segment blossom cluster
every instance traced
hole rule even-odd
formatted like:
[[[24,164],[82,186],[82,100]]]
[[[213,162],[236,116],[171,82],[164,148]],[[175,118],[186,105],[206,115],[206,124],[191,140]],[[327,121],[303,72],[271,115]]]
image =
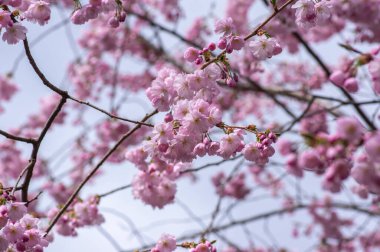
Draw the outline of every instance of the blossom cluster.
[[[212,181],[217,190],[217,193],[221,196],[227,196],[232,197],[238,199],[243,199],[249,194],[250,190],[246,185],[245,182],[245,175],[244,173],[240,173],[234,176],[230,179],[226,178],[224,172],[219,172],[221,173],[218,173],[212,177]]]
[[[105,221],[103,215],[99,212],[98,207],[99,202],[100,198],[96,196],[91,197],[84,201],[78,200],[71,206],[69,208],[59,220],[54,229],[60,234],[64,236],[77,236],[77,232],[76,229],[81,227],[88,226],[99,225]],[[59,212],[60,208],[51,208],[46,216],[50,219],[54,218],[57,213]]]
[[[336,85],[343,88],[348,92],[352,93],[356,93],[359,89],[359,83],[357,78],[359,67],[364,65],[368,65],[368,69],[371,75],[373,83],[373,88],[375,92],[378,92],[378,85],[377,76],[378,74],[376,70],[378,58],[374,58],[376,54],[367,53],[363,54],[353,60],[346,59],[340,67],[340,69],[335,70],[330,76],[330,81]]]
[[[179,177],[180,173],[184,168],[190,166],[185,163],[178,163],[174,165],[165,163],[161,160],[152,160],[152,164],[148,166],[147,170],[139,172],[134,178],[132,182],[133,191],[133,195],[137,198],[141,199],[145,203],[150,205],[155,208],[155,207],[162,208],[167,204],[173,203],[177,189],[176,183],[174,181]],[[127,156],[128,159],[128,153]]]
[[[371,193],[380,194],[380,161],[379,157],[380,151],[380,136],[379,132],[377,132],[367,135],[364,140],[364,152],[357,156],[357,161],[356,159],[355,165],[352,171],[352,176],[362,187],[357,193],[366,199],[366,195],[370,192]]]
[[[332,192],[339,192],[343,181],[349,177],[353,165],[354,153],[360,144],[364,135],[363,127],[355,118],[347,117],[342,117],[337,120],[337,132],[334,134],[328,134],[326,129],[321,129],[305,136],[306,141],[311,148],[302,152],[298,152],[295,144],[288,140],[283,140],[278,143],[280,153],[286,156],[286,168],[288,172],[298,177],[302,177],[304,170],[315,172],[317,174],[323,174],[323,188]],[[306,118],[302,120],[310,120],[312,119]]]
[[[14,1],[10,1],[6,0],[1,3],[5,7],[0,10],[0,29],[6,29],[1,38],[9,44],[15,44],[21,40],[25,39],[27,30],[23,25],[16,20],[16,18],[25,19],[31,22],[36,23],[40,25],[44,25],[49,21],[51,12],[49,2],[41,0],[31,1],[24,1],[20,0]],[[21,13],[19,17],[18,18],[18,13]]]
[[[224,50],[223,52],[230,54],[234,51],[238,51],[244,48],[246,43],[245,39],[241,35],[237,35],[237,29],[231,17],[225,19],[217,20],[215,24],[215,32],[223,35],[216,44],[212,42],[206,47],[201,50],[197,49],[193,47],[189,47],[184,53],[184,57],[187,61],[192,62],[198,65],[203,63],[205,61],[209,61],[211,57],[213,52],[216,49]],[[273,56],[281,53],[282,49],[278,41],[274,38],[270,37],[268,33],[261,33],[258,39],[249,42],[249,50],[252,54],[255,60],[264,60]],[[232,75],[232,78],[228,80],[237,82],[235,75]],[[227,65],[226,63],[222,61],[223,65]],[[234,86],[234,84],[230,85],[228,86]]]
[[[106,13],[111,12],[114,14],[109,17],[108,21],[108,25],[114,28],[118,27],[120,23],[124,22],[126,18],[126,13],[123,9],[121,1],[101,1],[93,0],[74,11],[71,17],[71,21],[75,24],[79,25],[83,24],[92,19],[96,19],[102,12]]]
[[[249,126],[245,128],[235,128],[222,123],[222,110],[216,102],[220,93],[220,88],[217,83],[220,76],[220,69],[216,66],[211,66],[203,70],[197,70],[191,74],[179,73],[169,68],[162,69],[146,92],[154,107],[163,112],[170,111],[166,115],[163,122],[155,125],[150,137],[143,143],[143,147],[128,151],[125,157],[141,170],[133,182],[134,196],[153,206],[161,208],[166,204],[172,202],[176,191],[174,180],[180,175],[178,166],[182,169],[198,157],[218,155],[226,160],[241,152],[246,159],[262,166],[266,164],[275,151],[272,145],[276,140],[275,134],[271,132],[258,132],[254,126]],[[219,141],[212,140],[209,133],[212,128],[220,128],[226,133]],[[245,145],[244,139],[245,131],[256,134],[257,142]]]
[[[331,15],[331,5],[330,1],[326,0],[315,1],[311,0],[299,0],[291,7],[296,9],[296,22],[299,27],[303,29],[309,29],[315,26],[319,26],[326,25]]]
[[[49,244],[52,240],[52,236],[45,236],[45,232],[38,226],[40,221],[39,219],[34,217],[27,213],[28,210],[24,202],[13,202],[14,198],[5,191],[3,192],[0,209],[0,251],[14,251],[37,252],[42,252]]]
[[[184,242],[180,244],[176,245],[176,237],[172,235],[164,233],[165,234],[162,234],[160,238],[156,244],[150,251],[153,252],[170,252],[174,251],[178,247],[186,248],[190,252],[216,252],[217,250],[215,246],[212,244],[216,241],[211,242],[203,239],[202,241],[198,243],[194,242]]]
[[[47,24],[50,19],[51,13],[51,5],[57,4],[57,2],[38,0],[29,1],[21,0],[6,0],[1,2],[2,10],[0,10],[0,29],[4,28],[6,30],[1,38],[9,44],[15,44],[26,38],[27,28],[21,23],[24,20],[41,25],[41,26]],[[87,3],[82,5],[80,1],[76,0],[72,2],[66,0],[62,0],[63,6],[72,10],[71,20],[73,24],[80,25],[100,17],[106,17],[108,25],[113,28],[117,28],[122,23],[126,20],[127,13],[126,10],[130,8],[131,3],[127,1],[111,1],[91,0]],[[155,8],[157,8],[164,14],[168,21],[175,22],[182,15],[177,0],[167,0],[165,1],[147,1],[148,4]]]

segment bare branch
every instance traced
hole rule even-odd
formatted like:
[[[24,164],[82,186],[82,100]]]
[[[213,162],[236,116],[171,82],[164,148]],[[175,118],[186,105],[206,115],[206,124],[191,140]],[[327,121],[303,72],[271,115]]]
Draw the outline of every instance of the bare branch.
[[[0,135],[2,135],[7,138],[12,140],[28,143],[32,144],[35,143],[35,140],[31,138],[27,138],[16,136],[7,132],[4,131],[0,129]]]
[[[105,197],[117,192],[127,189],[131,187],[131,184],[127,184],[129,185],[125,185],[114,189],[105,193],[101,194],[97,195],[102,198],[103,197]]]
[[[122,137],[105,155],[100,161],[77,187],[73,194],[72,194],[61,209],[53,219],[50,224],[47,228],[46,231],[46,235],[47,235],[67,209],[77,196],[83,187],[104,163],[117,149],[122,143],[136,131],[141,127],[141,124],[138,124],[128,132],[124,135]],[[146,121],[154,115],[158,113],[158,110],[156,110],[151,113],[146,115],[141,121],[144,122]]]

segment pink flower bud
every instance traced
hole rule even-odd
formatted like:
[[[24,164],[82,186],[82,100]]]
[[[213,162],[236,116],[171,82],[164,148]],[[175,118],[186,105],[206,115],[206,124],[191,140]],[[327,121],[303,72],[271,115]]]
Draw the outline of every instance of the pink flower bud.
[[[237,84],[235,80],[230,78],[227,80],[227,85],[230,87],[236,87]]]
[[[202,57],[198,57],[195,61],[195,64],[200,65],[203,61]]]
[[[164,120],[165,122],[169,122],[173,121],[173,117],[171,113],[167,113],[169,114],[166,114]]]
[[[204,54],[210,51],[209,50],[208,48],[204,48],[201,50],[201,54]]]
[[[126,19],[126,11],[125,13],[124,11],[120,13],[119,18],[118,17],[119,22],[124,22]]]
[[[199,56],[199,50],[195,48],[191,47],[190,47],[185,51],[184,55],[184,59],[190,62],[193,62],[197,60]]]
[[[336,85],[342,87],[344,83],[347,78],[347,74],[346,74],[339,70],[338,70],[336,71],[335,71],[330,75],[329,80]]]
[[[277,44],[274,48],[273,51],[273,55],[277,55],[281,53],[282,51],[282,47],[281,46]]]
[[[194,149],[194,154],[201,157],[205,156],[206,153],[206,149],[205,145],[206,144],[200,143],[196,145]]]
[[[78,25],[83,24],[88,20],[85,17],[85,15],[83,11],[83,7],[82,9],[75,10],[72,15],[71,17],[71,21],[75,24]]]
[[[108,21],[108,23],[111,27],[116,28],[119,26],[119,22],[117,18],[115,17],[111,17]]]
[[[214,43],[210,43],[208,46],[208,48],[210,51],[214,51],[216,48],[216,44]]]
[[[243,38],[239,36],[233,36],[230,41],[230,48],[234,50],[239,50],[243,48],[244,46],[244,42],[245,42]]]
[[[203,139],[203,145],[204,143],[207,148],[211,143],[210,139],[206,137],[206,138]]]
[[[351,93],[354,93],[358,91],[359,87],[358,88],[358,83],[356,79],[357,78],[350,78],[346,80],[343,85],[346,90]]]
[[[212,156],[213,155],[215,155],[220,148],[220,143],[218,142],[211,142],[211,143],[208,149],[208,154]]]
[[[226,49],[227,45],[227,42],[225,38],[221,38],[223,39],[220,39],[217,45],[219,49],[223,50]]]
[[[170,146],[166,143],[163,143],[158,145],[158,149],[159,151],[164,153],[165,152],[166,152],[169,147]]]

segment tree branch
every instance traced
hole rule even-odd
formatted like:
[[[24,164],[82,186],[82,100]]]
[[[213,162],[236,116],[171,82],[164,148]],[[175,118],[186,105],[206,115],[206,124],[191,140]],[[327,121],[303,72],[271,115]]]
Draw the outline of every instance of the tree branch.
[[[53,91],[65,98],[76,102],[80,104],[85,105],[105,114],[110,117],[116,119],[129,122],[131,123],[144,125],[150,127],[154,127],[151,124],[137,121],[125,118],[120,117],[106,111],[94,105],[87,101],[83,101],[70,95],[69,94],[68,92],[59,88],[50,82],[41,71],[37,65],[30,51],[30,50],[27,38],[23,41],[25,51],[28,59],[32,67],[43,83],[46,86]]]
[[[100,161],[77,187],[74,192],[69,198],[61,209],[53,219],[50,224],[47,228],[46,231],[46,235],[48,234],[57,222],[77,196],[83,187],[104,163],[121,144],[130,136],[142,126],[141,124],[138,124],[128,132],[124,135],[122,137],[105,155]],[[146,121],[154,115],[158,113],[158,110],[156,110],[151,113],[146,115],[141,121],[144,122]]]
[[[307,204],[299,204],[292,207],[284,208],[273,210],[268,212],[237,220],[229,222],[229,223],[212,228],[209,232],[218,232],[232,228],[239,225],[250,223],[269,218],[276,216],[282,215],[283,214],[306,209],[311,206]],[[342,203],[333,203],[329,206],[319,207],[322,208],[335,208],[347,210],[354,211],[371,216],[379,217],[380,213],[373,212],[355,205],[351,205]],[[182,241],[195,239],[201,235],[203,231],[195,232],[191,234],[186,235],[176,238],[177,242]],[[151,244],[140,248],[136,248],[131,250],[127,250],[124,252],[131,252],[144,250],[152,247],[156,244]]]
[[[10,139],[17,141],[33,144],[36,140],[35,140],[31,138],[26,138],[13,135],[0,129],[0,135],[2,135],[7,138]]]
[[[33,144],[33,149],[30,158],[28,166],[26,168],[26,172],[25,179],[22,186],[22,201],[27,203],[28,199],[28,190],[31,178],[32,178],[33,174],[34,167],[37,161],[37,157],[40,146],[47,132],[50,128],[56,118],[63,107],[66,101],[66,97],[62,96],[60,101],[59,103],[49,118],[41,132],[37,140]],[[17,184],[14,186],[17,187]],[[22,177],[21,175],[19,178]]]

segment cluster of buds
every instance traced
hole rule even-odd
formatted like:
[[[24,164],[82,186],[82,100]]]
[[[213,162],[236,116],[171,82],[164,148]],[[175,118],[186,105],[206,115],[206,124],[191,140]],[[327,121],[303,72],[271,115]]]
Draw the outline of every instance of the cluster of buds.
[[[16,201],[16,197],[11,194],[11,192],[12,188],[4,188],[2,183],[0,183],[0,205],[2,205],[6,203],[7,202],[12,201]]]
[[[190,249],[189,252],[217,252],[217,248],[212,245],[217,241],[211,241],[211,242],[204,239],[202,241],[198,243],[192,242],[185,242],[180,245],[181,247],[185,248]]]
[[[358,82],[356,77],[358,70],[359,67],[365,65],[369,63],[373,60],[373,58],[371,54],[367,54],[361,53],[360,56],[353,60],[348,61],[344,65],[341,70],[336,70],[331,74],[329,78],[331,82],[340,87],[344,88],[347,92],[352,93],[356,93],[359,89],[359,87]],[[345,46],[345,48],[350,48],[352,47]]]
[[[184,55],[184,59],[188,61],[189,62],[193,62],[197,65],[199,65],[203,63],[205,61],[209,61],[212,55],[212,50],[213,52],[216,48],[216,47],[215,43],[210,43],[209,45],[201,50],[197,49],[193,47],[189,47],[185,52]]]

